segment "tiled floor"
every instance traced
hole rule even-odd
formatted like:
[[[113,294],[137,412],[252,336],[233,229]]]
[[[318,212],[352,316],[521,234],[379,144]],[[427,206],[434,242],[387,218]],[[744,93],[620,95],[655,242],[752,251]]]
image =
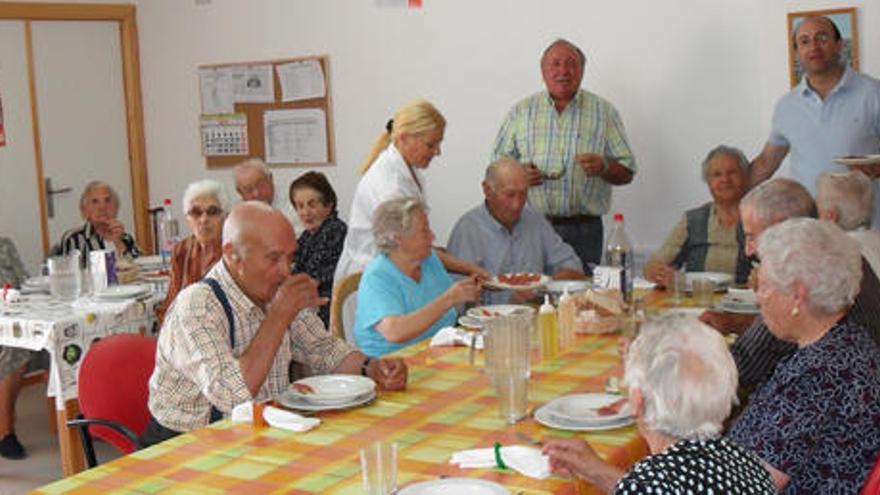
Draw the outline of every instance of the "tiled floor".
[[[57,436],[48,431],[47,407],[44,384],[25,387],[22,391],[17,406],[17,435],[27,450],[28,457],[20,461],[12,461],[0,458],[0,495],[10,495],[23,494],[61,477],[61,470]],[[108,445],[99,443],[96,447],[99,461],[109,460],[116,456],[116,451]]]

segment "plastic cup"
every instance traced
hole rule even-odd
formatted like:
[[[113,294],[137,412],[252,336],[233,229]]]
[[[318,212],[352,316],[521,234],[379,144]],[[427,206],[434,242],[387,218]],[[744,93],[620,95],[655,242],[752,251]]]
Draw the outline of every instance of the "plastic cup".
[[[76,251],[68,255],[50,257],[47,263],[49,274],[49,278],[50,292],[53,297],[65,301],[71,301],[76,299],[80,294],[82,287],[82,276],[79,252]]]
[[[509,424],[513,424],[526,417],[528,405],[528,373],[521,371],[498,373],[492,376],[492,380],[498,400],[499,416]]]
[[[712,306],[716,284],[713,280],[706,278],[698,278],[693,280],[692,284],[693,288],[693,295],[696,306],[707,307]]]
[[[360,450],[360,455],[364,493],[368,495],[387,495],[393,493],[396,489],[397,467],[397,443],[375,442]]]
[[[686,296],[686,273],[682,271],[675,271],[670,282],[670,287],[667,289],[672,292],[672,296],[674,304],[680,304]]]

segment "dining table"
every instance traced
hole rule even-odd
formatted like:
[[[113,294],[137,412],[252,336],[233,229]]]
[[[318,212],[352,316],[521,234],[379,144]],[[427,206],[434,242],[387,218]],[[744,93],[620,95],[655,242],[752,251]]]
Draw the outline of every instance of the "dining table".
[[[35,493],[49,494],[134,493],[321,493],[350,494],[363,493],[359,450],[376,441],[397,443],[397,487],[419,482],[453,477],[476,478],[498,483],[515,495],[601,493],[586,483],[553,475],[545,480],[530,478],[508,468],[463,469],[449,462],[453,453],[467,449],[536,444],[548,438],[584,438],[604,460],[625,469],[650,452],[634,424],[602,431],[568,431],[547,427],[535,420],[534,410],[556,398],[575,393],[603,392],[622,376],[622,360],[618,350],[619,334],[579,334],[572,346],[553,359],[542,361],[534,355],[528,385],[528,417],[510,425],[500,417],[497,399],[483,366],[483,353],[464,346],[430,346],[426,340],[394,353],[406,361],[409,371],[407,388],[400,391],[378,390],[375,400],[349,409],[304,413],[322,420],[318,426],[306,432],[294,432],[257,423],[222,420],[37,489]],[[694,308],[691,299],[672,302],[667,292],[660,290],[636,292],[643,305],[655,312],[674,307]]]
[[[105,298],[86,295],[71,301],[63,301],[41,292],[26,293],[14,300],[0,301],[0,345],[37,351],[46,350],[49,357],[47,395],[55,406],[54,428],[58,436],[63,475],[70,475],[82,470],[84,466],[82,446],[76,431],[67,427],[67,421],[76,417],[79,412],[77,397],[77,380],[80,364],[93,343],[108,335],[119,333],[149,333],[155,320],[154,309],[164,296],[149,284],[113,286],[108,293],[114,296]]]

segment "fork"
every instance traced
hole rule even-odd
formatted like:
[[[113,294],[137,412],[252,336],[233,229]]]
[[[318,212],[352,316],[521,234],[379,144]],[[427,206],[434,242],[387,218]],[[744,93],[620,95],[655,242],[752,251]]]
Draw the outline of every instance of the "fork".
[[[532,445],[541,446],[543,442],[530,436],[520,431],[515,431],[514,434],[519,440],[523,441]]]

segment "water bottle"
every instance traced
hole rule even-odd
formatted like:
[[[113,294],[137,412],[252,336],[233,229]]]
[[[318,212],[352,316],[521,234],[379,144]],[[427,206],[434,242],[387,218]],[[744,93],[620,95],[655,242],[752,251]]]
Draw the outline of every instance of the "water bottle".
[[[611,228],[606,246],[605,265],[620,268],[620,287],[625,303],[631,304],[633,300],[633,284],[634,256],[632,246],[625,232],[624,225],[624,215],[618,212],[613,215],[614,222]]]
[[[172,213],[171,202],[170,198],[165,198],[163,202],[163,211],[161,215],[161,228],[159,229],[160,241],[160,253],[162,260],[163,267],[169,268],[171,256],[174,244],[178,241],[179,229],[178,224]]]

